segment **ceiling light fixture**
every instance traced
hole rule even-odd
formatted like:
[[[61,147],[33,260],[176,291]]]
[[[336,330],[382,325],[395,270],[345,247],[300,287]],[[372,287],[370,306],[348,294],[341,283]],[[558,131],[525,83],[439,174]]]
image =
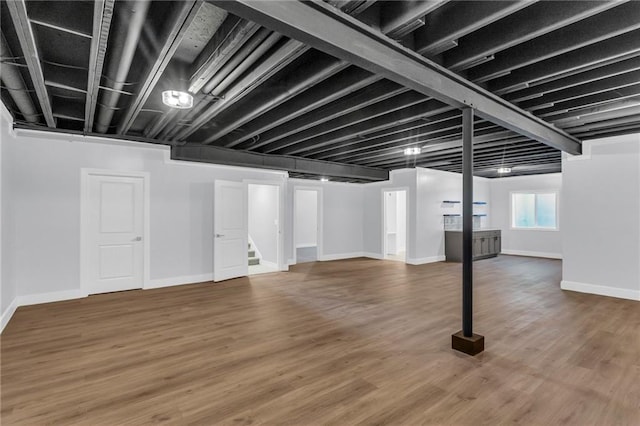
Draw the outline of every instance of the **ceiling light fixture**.
[[[404,151],[404,155],[408,156],[413,155],[417,155],[421,153],[421,148],[419,147],[412,147],[408,148],[405,148]]]
[[[168,90],[162,92],[162,100],[164,104],[170,107],[180,109],[187,109],[192,108],[193,104],[193,97],[190,93],[174,90]]]
[[[497,169],[497,172],[500,174],[504,174],[511,173],[512,169],[509,167],[501,167]]]
[[[324,177],[323,177],[319,180],[322,182],[328,182],[329,180],[328,178]]]

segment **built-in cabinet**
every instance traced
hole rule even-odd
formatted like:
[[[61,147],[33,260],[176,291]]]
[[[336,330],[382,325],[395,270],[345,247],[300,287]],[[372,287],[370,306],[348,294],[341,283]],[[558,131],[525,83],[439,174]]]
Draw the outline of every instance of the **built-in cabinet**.
[[[497,256],[501,250],[501,230],[473,230],[473,258],[476,260]],[[445,230],[445,255],[447,261],[456,262],[462,262],[462,230]]]

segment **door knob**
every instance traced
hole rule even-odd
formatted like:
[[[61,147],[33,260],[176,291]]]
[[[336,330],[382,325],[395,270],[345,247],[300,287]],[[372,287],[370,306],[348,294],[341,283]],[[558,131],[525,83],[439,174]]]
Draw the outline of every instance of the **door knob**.
[[[224,235],[222,234],[215,234],[216,238],[224,237]]]
[[[142,237],[140,236],[138,236],[131,241],[135,241],[133,242],[137,241],[141,241],[142,239]]]

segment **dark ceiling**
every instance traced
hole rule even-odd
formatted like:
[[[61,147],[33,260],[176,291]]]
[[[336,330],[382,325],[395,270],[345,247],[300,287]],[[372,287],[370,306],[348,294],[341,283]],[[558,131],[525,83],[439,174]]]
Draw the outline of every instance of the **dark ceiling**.
[[[333,175],[336,180],[361,181],[379,180],[379,171],[418,166],[461,172],[461,110],[382,77],[375,68],[364,69],[225,11],[235,9],[230,1],[1,1],[2,52],[2,100],[12,114],[17,125],[123,137],[172,145],[194,154],[212,151],[201,160],[253,165],[287,169],[300,178]],[[578,139],[583,140],[640,131],[640,1],[416,1],[328,0],[328,14],[348,14],[374,29],[380,36],[406,47]],[[561,153],[555,148],[475,116],[475,175],[496,177],[498,167],[511,167],[513,176],[561,171]],[[193,109],[174,110],[161,103],[161,91],[169,89],[189,90],[195,96]],[[403,148],[421,146],[423,152],[414,158],[403,155]],[[350,172],[342,173],[344,163]]]

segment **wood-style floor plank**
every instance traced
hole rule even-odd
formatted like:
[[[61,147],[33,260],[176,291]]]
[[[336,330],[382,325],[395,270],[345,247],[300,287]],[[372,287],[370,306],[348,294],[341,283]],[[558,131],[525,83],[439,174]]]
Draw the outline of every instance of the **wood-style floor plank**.
[[[98,295],[83,299],[19,308],[1,336],[1,424],[69,424],[98,425],[143,424],[254,424],[325,425],[512,424],[640,425],[640,306],[638,302],[560,291],[561,261],[502,255],[475,263],[475,331],[486,336],[486,351],[475,358],[450,350],[450,335],[460,329],[461,265],[447,262],[412,267],[398,262],[361,259],[300,264],[287,273],[266,274],[219,283],[206,283],[151,290]]]

